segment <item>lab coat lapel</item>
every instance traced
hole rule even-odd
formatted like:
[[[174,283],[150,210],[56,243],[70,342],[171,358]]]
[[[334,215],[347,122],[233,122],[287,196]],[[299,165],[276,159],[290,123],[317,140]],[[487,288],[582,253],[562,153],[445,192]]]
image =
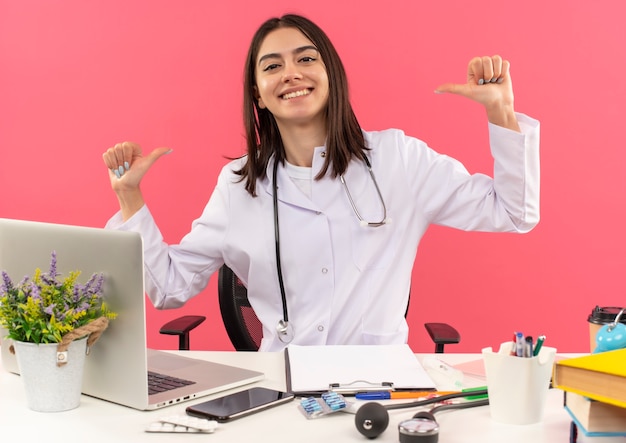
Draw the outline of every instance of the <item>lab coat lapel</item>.
[[[277,196],[279,201],[288,204],[314,211],[319,211],[319,207],[312,202],[293,182],[287,173],[283,165],[279,163],[277,174],[277,183],[278,191]],[[269,162],[266,171],[268,179],[266,182],[265,191],[271,198],[273,194],[273,175],[274,159]]]

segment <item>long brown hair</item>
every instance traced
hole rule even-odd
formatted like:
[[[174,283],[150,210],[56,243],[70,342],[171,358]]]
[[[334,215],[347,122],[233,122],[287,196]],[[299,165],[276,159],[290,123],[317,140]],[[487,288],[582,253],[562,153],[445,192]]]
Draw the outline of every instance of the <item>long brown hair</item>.
[[[307,18],[298,15],[288,14],[278,18],[271,18],[263,23],[253,37],[246,60],[244,75],[244,94],[243,107],[245,131],[247,143],[247,160],[245,165],[235,173],[241,176],[241,181],[246,180],[246,189],[252,196],[256,196],[256,180],[265,177],[268,163],[272,155],[276,154],[276,161],[285,162],[285,153],[283,143],[276,121],[269,110],[260,108],[255,96],[256,78],[256,63],[260,47],[267,35],[278,28],[292,27],[299,30],[316,46],[326,67],[329,84],[329,97],[326,112],[326,126],[328,131],[326,142],[327,153],[324,164],[316,179],[321,179],[330,169],[332,177],[337,177],[345,172],[350,160],[355,157],[363,160],[367,149],[362,132],[349,100],[348,82],[343,64],[336,50],[323,30]]]

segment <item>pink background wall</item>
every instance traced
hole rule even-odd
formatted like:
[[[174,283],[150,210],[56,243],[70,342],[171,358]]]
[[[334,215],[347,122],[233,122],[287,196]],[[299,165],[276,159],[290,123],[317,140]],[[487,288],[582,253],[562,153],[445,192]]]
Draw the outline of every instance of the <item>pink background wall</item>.
[[[461,329],[462,343],[448,350],[474,352],[508,339],[516,328],[533,335],[547,334],[549,344],[563,351],[588,350],[587,315],[594,305],[626,305],[625,205],[626,201],[624,131],[626,52],[621,1],[535,0],[489,4],[455,1],[337,2],[260,1],[70,0],[0,1],[0,217],[101,227],[118,208],[100,154],[117,141],[132,140],[146,147],[170,146],[175,153],[160,160],[143,183],[144,192],[167,240],[176,243],[200,213],[211,192],[225,157],[242,154],[241,98],[243,61],[252,33],[265,18],[290,11],[305,14],[322,26],[335,43],[348,69],[354,106],[363,127],[370,130],[397,127],[428,142],[433,148],[462,160],[471,171],[490,172],[492,163],[486,141],[486,119],[478,105],[453,96],[440,96],[431,92],[439,83],[464,80],[466,63],[472,56],[499,53],[511,60],[517,109],[542,120],[542,219],[538,227],[528,235],[466,233],[434,227],[425,236],[416,262],[409,318],[412,325],[410,344],[415,351],[430,351],[432,346],[421,324],[426,321],[449,321]],[[217,309],[215,277],[206,291],[179,310],[159,312],[148,307],[149,346],[175,348],[175,338],[157,334],[159,324],[183,313],[208,313],[209,319],[193,336],[192,347],[206,349],[231,349]]]

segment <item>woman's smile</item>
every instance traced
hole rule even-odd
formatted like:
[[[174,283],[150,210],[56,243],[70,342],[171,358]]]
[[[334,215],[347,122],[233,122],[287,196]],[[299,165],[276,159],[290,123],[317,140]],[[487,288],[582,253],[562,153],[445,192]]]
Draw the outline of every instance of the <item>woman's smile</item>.
[[[311,89],[303,89],[298,91],[290,92],[286,93],[281,96],[283,100],[287,100],[303,96],[308,95],[311,93]]]

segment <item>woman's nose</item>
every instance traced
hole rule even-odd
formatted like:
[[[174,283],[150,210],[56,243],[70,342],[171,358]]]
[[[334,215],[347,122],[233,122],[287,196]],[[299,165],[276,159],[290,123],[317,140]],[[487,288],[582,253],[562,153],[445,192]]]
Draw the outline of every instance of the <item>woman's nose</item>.
[[[297,65],[289,63],[285,65],[285,69],[283,71],[283,76],[282,78],[283,82],[290,82],[297,79],[301,79],[302,75]]]

